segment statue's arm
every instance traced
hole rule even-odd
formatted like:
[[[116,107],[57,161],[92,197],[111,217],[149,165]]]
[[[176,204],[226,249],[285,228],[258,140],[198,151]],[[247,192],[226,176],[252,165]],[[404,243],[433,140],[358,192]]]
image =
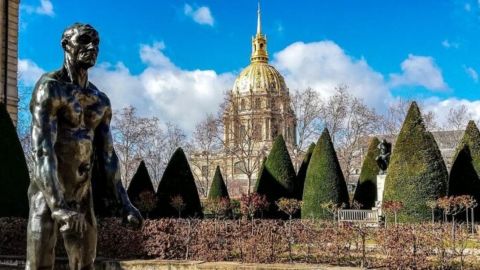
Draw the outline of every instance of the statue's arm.
[[[125,190],[121,182],[120,169],[119,162],[118,158],[114,152],[113,143],[113,139],[111,131],[110,122],[111,124],[112,112],[109,103],[106,109],[102,120],[96,130],[96,137],[100,139],[97,142],[100,144],[95,146],[100,150],[98,158],[103,160],[99,163],[103,165],[100,169],[104,171],[104,174],[109,188],[112,188],[111,192],[115,195],[115,199],[117,199],[117,202],[123,205],[129,202],[127,197],[123,196],[125,192]]]
[[[104,159],[99,163],[103,165],[104,174],[106,176],[107,186],[112,188],[111,192],[115,195],[116,201],[122,205],[124,215],[130,222],[135,223],[140,226],[142,222],[142,218],[138,210],[134,207],[130,201],[127,193],[121,181],[119,161],[117,156],[114,151],[113,144],[113,140],[110,123],[111,122],[112,114],[111,107],[107,99],[107,107],[103,118],[96,130],[100,145],[99,146],[101,151],[99,158]]]
[[[65,207],[64,197],[58,177],[57,166],[57,159],[54,148],[57,134],[57,112],[60,106],[60,98],[55,94],[54,83],[47,82],[45,83],[38,83],[33,93],[31,106],[32,120],[32,149],[33,147],[35,165],[33,181],[43,194],[46,200],[48,206],[52,212],[61,209]]]

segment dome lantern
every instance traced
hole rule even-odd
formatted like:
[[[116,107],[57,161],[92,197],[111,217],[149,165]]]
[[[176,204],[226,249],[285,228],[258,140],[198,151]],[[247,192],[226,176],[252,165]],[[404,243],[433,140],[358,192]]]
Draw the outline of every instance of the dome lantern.
[[[252,49],[251,62],[253,63],[257,62],[268,63],[267,41],[267,40],[266,36],[262,34],[261,20],[261,16],[260,3],[258,4],[257,17],[257,31],[256,35],[252,38]]]

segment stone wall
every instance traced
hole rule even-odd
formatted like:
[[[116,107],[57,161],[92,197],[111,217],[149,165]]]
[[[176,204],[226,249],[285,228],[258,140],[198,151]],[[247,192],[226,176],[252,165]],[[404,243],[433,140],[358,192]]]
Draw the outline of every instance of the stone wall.
[[[17,69],[18,61],[18,30],[19,22],[18,18],[19,10],[19,0],[2,0],[0,3],[0,39],[1,43],[0,62],[0,99],[3,103],[5,100],[5,86],[7,93],[7,108],[15,124],[17,123],[18,107]]]

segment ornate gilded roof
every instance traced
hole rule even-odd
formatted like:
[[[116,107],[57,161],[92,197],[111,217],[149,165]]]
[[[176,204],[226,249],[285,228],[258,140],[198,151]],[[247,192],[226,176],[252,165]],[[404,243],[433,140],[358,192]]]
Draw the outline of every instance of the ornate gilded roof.
[[[252,63],[243,70],[234,82],[233,91],[240,94],[250,93],[250,91],[257,92],[262,92],[277,93],[288,92],[288,90],[283,77],[281,75],[275,68],[267,63],[257,62]]]
[[[252,39],[252,54],[250,59],[251,63],[240,74],[235,81],[233,88],[234,93],[243,94],[250,93],[250,91],[257,92],[282,93],[288,92],[284,79],[278,71],[272,66],[268,64],[267,39],[265,35],[261,31],[261,20],[260,5],[258,9],[257,28],[257,33]]]

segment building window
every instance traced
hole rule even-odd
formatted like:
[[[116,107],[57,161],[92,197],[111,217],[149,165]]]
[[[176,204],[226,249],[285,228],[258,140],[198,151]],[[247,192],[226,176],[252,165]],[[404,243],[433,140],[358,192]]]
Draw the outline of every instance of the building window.
[[[239,161],[234,164],[234,174],[244,174],[246,171],[245,163],[243,161]]]
[[[261,109],[261,99],[260,98],[256,98],[255,101],[255,109]]]
[[[203,166],[202,165],[201,170],[202,177],[208,177],[208,166]]]
[[[244,140],[246,135],[246,129],[245,125],[240,125],[240,140]]]
[[[262,127],[261,123],[259,123],[254,125],[253,135],[253,139],[259,141],[262,139]]]
[[[241,100],[240,109],[241,111],[245,110],[246,105],[245,104],[245,100],[243,99]]]
[[[273,141],[277,136],[278,134],[278,129],[276,125],[277,124],[272,124],[272,128],[271,126],[272,130],[271,131]]]

